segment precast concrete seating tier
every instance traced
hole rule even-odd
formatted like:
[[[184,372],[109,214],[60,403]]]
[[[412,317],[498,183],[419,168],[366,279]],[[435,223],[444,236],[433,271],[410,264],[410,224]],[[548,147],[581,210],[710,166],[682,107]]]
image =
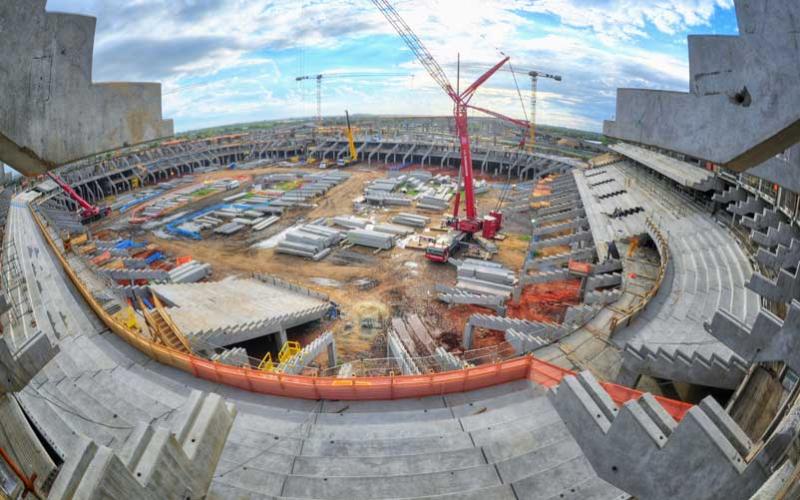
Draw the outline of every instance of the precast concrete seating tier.
[[[686,187],[700,191],[711,191],[721,186],[721,182],[713,172],[657,152],[626,143],[618,143],[608,147],[618,153],[660,173],[661,174]]]
[[[450,495],[454,498],[556,498],[569,494],[574,498],[623,499],[629,495],[598,479],[545,396],[545,388],[524,380],[475,391],[418,399],[390,401],[310,401],[260,395],[210,384],[149,360],[111,334],[67,337],[60,341],[61,351],[19,396],[24,408],[48,443],[70,463],[76,454],[98,464],[115,464],[118,455],[122,464],[146,433],[143,427],[172,428],[198,399],[191,393],[191,388],[214,389],[236,408],[237,415],[216,466],[206,498],[424,498]],[[126,477],[116,464],[114,478]],[[82,484],[76,472],[73,483]]]
[[[604,173],[590,179],[611,175],[627,189],[624,195],[603,200],[603,204],[624,196],[645,209],[644,213],[665,234],[671,257],[662,286],[645,310],[627,327],[614,334],[612,341],[624,351],[624,363],[617,380],[626,384],[635,384],[639,373],[667,379],[731,389],[736,387],[746,373],[746,365],[738,356],[712,337],[703,326],[718,309],[727,311],[747,324],[751,324],[760,308],[760,298],[745,287],[753,272],[747,257],[734,238],[698,207],[666,187],[653,176],[643,174],[642,168],[630,163],[620,162],[603,168]]]
[[[602,261],[608,257],[608,247],[612,242],[647,233],[644,212],[636,212],[641,207],[627,192],[624,186],[625,175],[610,165],[603,168],[600,174],[587,177],[593,170],[581,171],[576,169],[572,172],[577,184],[583,206],[585,207],[594,243],[598,253],[598,258]],[[631,213],[627,216],[617,217],[613,215]],[[615,196],[606,196],[610,194],[615,194]]]
[[[625,347],[625,364],[623,371],[633,371],[675,380],[734,389],[746,372],[744,362],[726,347],[713,339],[703,326],[718,309],[727,310],[743,321],[752,323],[759,309],[759,297],[744,287],[746,273],[750,272],[749,263],[740,249],[723,230],[703,216],[696,215],[684,220],[683,230],[675,226],[669,234],[671,260],[662,287],[644,312],[627,328],[619,332],[614,339],[615,343]],[[634,383],[633,379],[624,379],[620,382]],[[694,365],[686,371],[687,365]]]

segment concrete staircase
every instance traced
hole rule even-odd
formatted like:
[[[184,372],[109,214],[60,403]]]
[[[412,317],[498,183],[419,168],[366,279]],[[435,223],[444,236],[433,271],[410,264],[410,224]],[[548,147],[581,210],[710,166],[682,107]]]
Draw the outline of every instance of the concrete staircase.
[[[662,348],[652,349],[644,345],[637,347],[628,344],[623,351],[623,363],[616,383],[635,387],[639,374],[644,374],[675,381],[688,382],[705,386],[722,388],[732,390],[736,388],[747,373],[748,363],[737,357],[722,357],[713,352],[708,358],[701,353],[687,349],[688,353],[681,348],[675,350],[667,351]]]
[[[751,328],[741,322],[724,311],[717,312],[710,323],[709,330],[712,335],[740,356],[751,362],[778,361],[785,362],[793,371],[800,372],[800,306],[800,302],[793,300],[790,305],[785,320],[781,319],[767,310],[762,310],[759,314]]]
[[[600,477],[638,498],[661,500],[680,498],[693,499],[748,499],[771,474],[758,457],[752,460],[749,456],[752,443],[726,412],[710,396],[688,411],[682,421],[677,424],[649,393],[618,408],[589,372],[583,372],[575,376],[567,376],[550,395],[550,400]]]

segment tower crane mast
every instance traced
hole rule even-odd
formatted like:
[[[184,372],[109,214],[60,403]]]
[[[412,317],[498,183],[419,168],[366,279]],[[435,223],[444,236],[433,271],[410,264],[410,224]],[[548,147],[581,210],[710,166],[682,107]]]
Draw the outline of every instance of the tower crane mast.
[[[536,110],[537,104],[538,82],[538,78],[548,78],[557,81],[561,81],[562,79],[561,75],[556,75],[535,71],[531,71],[527,74],[531,77],[530,116],[530,121],[528,146],[530,151],[534,151],[536,138],[535,136],[536,130]]]
[[[316,80],[316,121],[318,126],[322,126],[322,80],[326,80],[348,78],[366,78],[406,76],[411,76],[407,73],[321,73],[313,75],[305,75],[296,77],[295,81],[299,82],[309,80]]]

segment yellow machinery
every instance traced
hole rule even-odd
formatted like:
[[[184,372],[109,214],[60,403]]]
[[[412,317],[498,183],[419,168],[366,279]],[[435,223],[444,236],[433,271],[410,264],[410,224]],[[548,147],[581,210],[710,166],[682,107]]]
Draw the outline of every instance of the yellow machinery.
[[[349,152],[349,156],[346,158],[341,158],[337,160],[337,167],[344,167],[349,165],[357,161],[357,151],[354,140],[353,132],[351,126],[349,117],[349,113],[345,111],[346,115],[347,127],[345,131],[348,142]]]
[[[128,330],[141,331],[134,311],[131,306],[127,306],[127,307],[121,310],[114,314],[115,319],[122,323]]]
[[[278,355],[279,364],[283,364],[296,355],[301,351],[301,347],[299,342],[295,341],[286,341],[282,347]]]
[[[357,150],[355,145],[354,140],[353,134],[349,118],[349,114],[346,109],[347,132],[347,136],[349,147],[350,158],[349,159],[351,163],[357,160]]]
[[[261,371],[265,371],[269,372],[274,371],[275,366],[272,360],[271,352],[267,352],[267,353],[261,361],[257,369]]]
[[[300,353],[302,349],[300,343],[296,341],[288,341],[284,343],[278,355],[278,366],[283,365],[293,357]],[[272,358],[271,352],[268,352],[262,359],[258,367],[258,370],[271,372],[277,370],[275,364]]]

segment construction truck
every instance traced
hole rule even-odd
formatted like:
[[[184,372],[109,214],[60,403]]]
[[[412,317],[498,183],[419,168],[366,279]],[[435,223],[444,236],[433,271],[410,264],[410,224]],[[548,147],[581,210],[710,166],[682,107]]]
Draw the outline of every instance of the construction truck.
[[[466,232],[459,231],[457,232],[450,232],[444,235],[440,236],[425,249],[425,258],[433,262],[440,263],[446,263],[456,252],[461,244],[468,235]]]

